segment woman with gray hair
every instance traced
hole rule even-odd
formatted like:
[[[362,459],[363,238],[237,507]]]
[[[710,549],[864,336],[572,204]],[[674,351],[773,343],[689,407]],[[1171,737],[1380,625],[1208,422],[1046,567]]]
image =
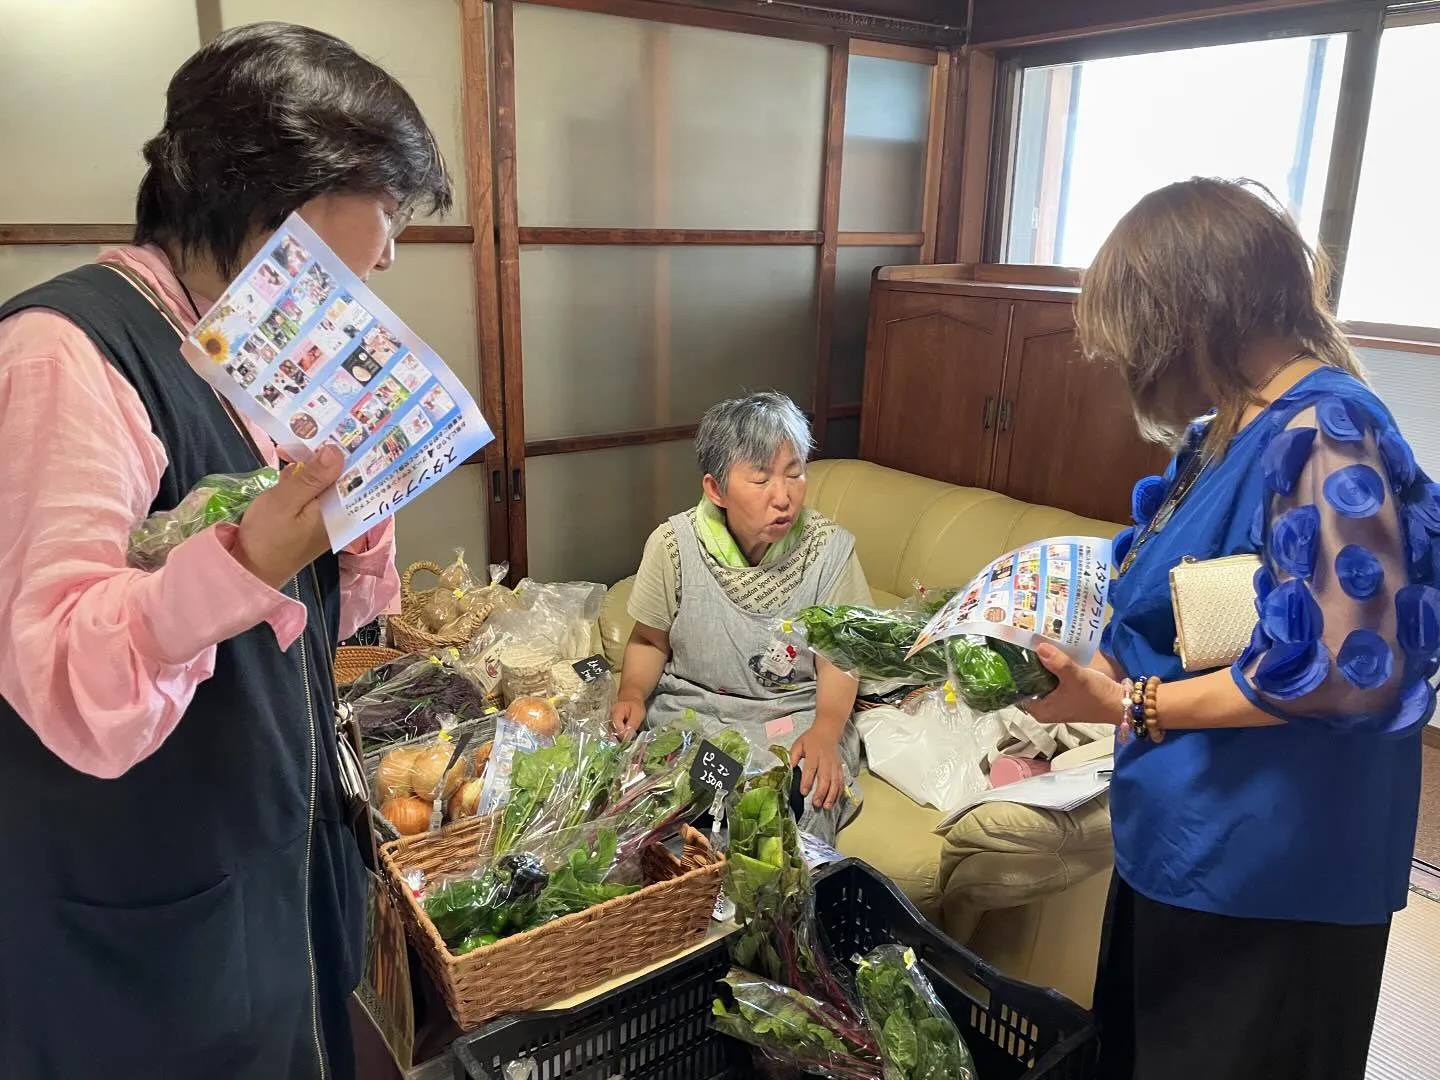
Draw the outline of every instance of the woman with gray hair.
[[[648,540],[628,608],[636,623],[625,652],[622,680],[611,722],[619,735],[629,739],[647,720],[656,725],[683,717],[687,710],[737,726],[755,746],[785,745],[797,770],[795,800],[809,799],[800,826],[830,843],[857,798],[850,783],[858,767],[859,737],[850,719],[859,684],[847,674],[783,640],[776,628],[781,620],[815,604],[870,604],[871,596],[850,533],[804,505],[811,434],[805,415],[786,396],[770,391],[722,402],[705,413],[695,442],[705,491],[697,507],[663,523]]]

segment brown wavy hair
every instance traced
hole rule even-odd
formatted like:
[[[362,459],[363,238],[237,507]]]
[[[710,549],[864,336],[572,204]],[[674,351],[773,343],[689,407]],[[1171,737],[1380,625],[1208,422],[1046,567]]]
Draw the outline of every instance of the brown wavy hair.
[[[1122,217],[1085,273],[1076,313],[1081,350],[1091,358],[1116,365],[1125,375],[1140,432],[1150,440],[1176,445],[1191,421],[1213,407],[1205,441],[1208,452],[1221,453],[1239,428],[1244,411],[1258,399],[1240,363],[1245,346],[1264,340],[1288,341],[1323,362],[1363,378],[1352,349],[1331,310],[1327,294],[1330,266],[1322,253],[1310,248],[1289,216],[1260,184],[1196,177],[1150,192]]]

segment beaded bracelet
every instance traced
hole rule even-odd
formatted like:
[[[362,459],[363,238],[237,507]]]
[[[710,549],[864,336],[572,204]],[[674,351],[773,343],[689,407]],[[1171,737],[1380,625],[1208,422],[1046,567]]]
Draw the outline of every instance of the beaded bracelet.
[[[1143,722],[1149,739],[1156,744],[1164,740],[1165,734],[1159,715],[1158,704],[1158,690],[1162,681],[1159,677],[1151,676],[1146,680],[1143,697]]]
[[[1148,741],[1152,734],[1146,722],[1145,705],[1146,691],[1152,677],[1145,676],[1135,680],[1132,686],[1128,703],[1129,723],[1135,737],[1143,741]]]

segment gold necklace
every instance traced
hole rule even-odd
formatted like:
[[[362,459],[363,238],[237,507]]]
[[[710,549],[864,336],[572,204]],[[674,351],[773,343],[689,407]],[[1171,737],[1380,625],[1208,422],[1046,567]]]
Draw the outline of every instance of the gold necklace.
[[[1256,387],[1255,393],[1263,391],[1269,387],[1278,377],[1295,364],[1311,356],[1307,351],[1302,350],[1293,355],[1274,368]]]

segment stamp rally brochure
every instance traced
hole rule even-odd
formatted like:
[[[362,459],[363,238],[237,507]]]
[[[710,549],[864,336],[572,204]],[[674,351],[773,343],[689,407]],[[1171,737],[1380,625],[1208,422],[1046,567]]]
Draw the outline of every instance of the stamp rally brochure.
[[[307,461],[328,442],[345,454],[341,479],[321,501],[327,533],[336,552],[356,540],[494,440],[494,435],[468,391],[440,358],[352,273],[296,213],[290,216],[200,321],[182,348],[206,379],[235,409],[271,437],[289,460]]]
[[[1080,664],[1088,664],[1100,642],[1111,571],[1111,540],[1095,537],[1062,536],[1029,543],[994,560],[962,590],[958,591],[927,624],[910,651],[910,656],[934,641],[957,635],[990,637],[1030,650],[1043,641],[1051,642]]]

